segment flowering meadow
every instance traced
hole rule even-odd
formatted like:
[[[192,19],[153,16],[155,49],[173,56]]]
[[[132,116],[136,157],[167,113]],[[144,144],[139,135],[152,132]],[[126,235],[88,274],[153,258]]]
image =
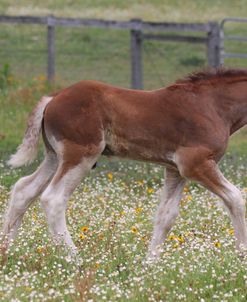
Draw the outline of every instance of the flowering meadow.
[[[61,247],[55,246],[51,239],[39,200],[35,201],[26,214],[17,239],[12,245],[7,255],[0,254],[0,302],[103,302],[172,302],[176,301],[193,302],[247,302],[247,254],[236,252],[233,229],[227,214],[219,204],[219,199],[195,183],[189,183],[184,190],[180,208],[180,214],[166,241],[159,261],[151,264],[147,262],[146,256],[152,232],[154,214],[159,203],[165,169],[156,165],[129,161],[101,159],[96,168],[82,182],[68,202],[67,215],[68,228],[80,254],[72,260]],[[37,165],[13,170],[4,164],[21,141],[29,112],[41,97],[82,79],[99,80],[123,87],[129,87],[130,79],[129,32],[92,28],[74,28],[56,27],[56,79],[52,86],[46,82],[47,27],[41,26],[1,24],[0,38],[1,44],[0,63],[0,231],[11,187],[21,176],[32,173]],[[201,1],[186,0],[178,7],[178,1],[159,0],[155,1],[140,0],[110,1],[73,1],[69,0],[51,1],[9,0],[0,2],[0,13],[8,15],[27,15],[95,18],[123,20],[138,18],[148,21],[163,22],[198,22],[219,21],[229,15],[246,17],[247,0],[235,1]],[[155,89],[169,84],[193,70],[207,66],[205,44],[186,44],[174,41],[153,41],[146,39],[143,45],[144,89]],[[221,163],[221,168],[227,178],[239,188],[247,200],[247,134],[246,128],[234,139],[234,147]],[[225,58],[225,66],[247,67],[245,60]],[[242,25],[229,28],[229,34],[245,35],[247,30]],[[227,41],[225,45],[233,52],[243,52],[241,42],[231,46]],[[246,157],[237,156],[238,152]]]
[[[38,200],[28,211],[17,239],[10,249],[8,255],[0,258],[0,301],[118,301],[247,301],[247,255],[236,251],[234,241],[234,232],[226,212],[218,205],[219,199],[198,185],[191,182],[185,187],[180,209],[180,214],[172,230],[164,244],[161,259],[152,265],[146,261],[147,248],[152,232],[153,217],[158,203],[163,180],[163,167],[135,162],[112,160],[110,162],[103,159],[98,165],[76,190],[68,203],[67,216],[68,227],[79,251],[77,259],[71,259],[62,248],[54,245],[49,235],[43,213]],[[246,160],[242,159],[234,160],[228,156],[222,162],[221,167],[228,179],[234,183],[247,195]],[[0,187],[0,222],[1,224],[10,191],[4,186]],[[17,175],[21,170],[5,170],[2,162],[2,169],[8,174]],[[2,179],[6,176],[1,174]]]

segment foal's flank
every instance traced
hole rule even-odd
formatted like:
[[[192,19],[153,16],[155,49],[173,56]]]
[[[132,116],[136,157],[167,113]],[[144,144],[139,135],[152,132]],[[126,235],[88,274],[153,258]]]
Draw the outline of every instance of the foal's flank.
[[[101,155],[119,157],[152,162],[166,167],[166,174],[162,199],[156,214],[153,236],[149,248],[149,258],[153,259],[159,256],[161,245],[172,227],[179,212],[179,206],[182,192],[187,180],[195,180],[220,197],[229,211],[235,233],[237,246],[247,248],[247,231],[245,217],[245,202],[238,189],[223,177],[217,164],[224,154],[231,134],[247,124],[247,70],[220,69],[195,73],[167,87],[152,91],[144,91],[124,89],[93,81],[82,81],[50,96],[42,98],[30,115],[26,132],[22,143],[9,162],[12,167],[30,163],[35,157],[38,146],[38,138],[41,130],[46,151],[45,158],[39,169],[31,175],[22,178],[15,184],[4,220],[3,233],[8,244],[9,240],[15,238],[25,212],[39,194],[51,233],[55,241],[66,246],[72,254],[76,254],[76,248],[67,229],[65,215],[66,204],[70,196],[83,177],[93,168]]]

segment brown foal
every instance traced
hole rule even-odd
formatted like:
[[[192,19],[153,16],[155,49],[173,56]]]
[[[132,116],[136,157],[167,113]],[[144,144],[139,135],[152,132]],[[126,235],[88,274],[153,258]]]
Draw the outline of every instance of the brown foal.
[[[101,155],[121,157],[152,162],[166,167],[166,173],[163,197],[157,211],[153,235],[149,250],[149,257],[157,257],[162,243],[178,215],[181,196],[186,180],[193,180],[198,182],[221,198],[229,211],[234,229],[238,247],[247,247],[247,231],[245,219],[245,202],[239,190],[224,178],[217,165],[218,162],[225,153],[230,135],[247,123],[247,71],[221,69],[192,74],[168,87],[152,91],[140,91],[119,88],[93,81],[82,81],[51,96],[42,98],[29,117],[28,125],[23,141],[16,154],[11,157],[9,163],[16,167],[30,162],[35,158],[40,131],[42,131],[46,152],[44,161],[34,174],[22,178],[15,184],[6,214],[3,230],[7,243],[15,237],[24,213],[37,196],[41,194],[41,203],[47,218],[50,230],[55,240],[66,245],[73,252],[77,251],[66,227],[65,213],[67,200],[81,180],[95,164]]]

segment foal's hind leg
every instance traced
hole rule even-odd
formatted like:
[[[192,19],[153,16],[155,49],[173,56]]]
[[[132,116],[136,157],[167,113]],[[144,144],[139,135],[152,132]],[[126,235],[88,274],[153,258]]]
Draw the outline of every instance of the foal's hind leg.
[[[6,240],[6,248],[8,244],[10,239],[14,239],[16,236],[18,228],[26,211],[38,195],[44,190],[54,173],[57,167],[57,159],[55,153],[49,152],[40,166],[33,174],[22,178],[15,184],[11,194],[11,198],[6,212],[5,217],[3,228],[3,234]]]
[[[72,254],[76,254],[76,248],[72,240],[67,228],[66,223],[65,212],[68,200],[70,196],[83,177],[87,174],[96,162],[98,155],[93,157],[80,159],[80,160],[76,165],[74,161],[73,164],[67,161],[62,162],[59,166],[57,171],[54,177],[49,185],[46,189],[41,196],[41,203],[45,213],[50,231],[56,243],[60,244],[64,244],[69,250]]]
[[[223,201],[229,212],[232,223],[235,231],[235,235],[237,240],[237,246],[238,248],[242,246],[247,248],[247,230],[245,218],[245,202],[239,190],[226,179],[220,171],[216,163],[212,160],[205,159],[199,162],[193,164],[193,162],[187,163],[187,167],[185,170],[184,167],[187,159],[181,159],[182,167],[180,164],[181,173],[186,177],[199,182],[208,189],[220,197]]]
[[[173,225],[177,216],[179,212],[179,205],[183,189],[186,181],[181,177],[178,171],[167,168],[166,171],[165,182],[162,196],[161,201],[156,214],[153,235],[149,249],[149,256],[148,254],[149,259],[155,258],[159,256],[160,252],[159,248],[162,243]]]

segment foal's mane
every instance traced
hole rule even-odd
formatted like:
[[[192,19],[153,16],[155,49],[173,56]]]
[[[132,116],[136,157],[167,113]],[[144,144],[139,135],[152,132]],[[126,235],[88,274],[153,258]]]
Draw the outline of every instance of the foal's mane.
[[[185,77],[185,78],[177,80],[176,83],[196,83],[202,81],[211,81],[219,79],[230,79],[235,80],[240,77],[247,77],[247,70],[243,69],[229,69],[221,67],[220,68],[210,69],[192,73]]]

